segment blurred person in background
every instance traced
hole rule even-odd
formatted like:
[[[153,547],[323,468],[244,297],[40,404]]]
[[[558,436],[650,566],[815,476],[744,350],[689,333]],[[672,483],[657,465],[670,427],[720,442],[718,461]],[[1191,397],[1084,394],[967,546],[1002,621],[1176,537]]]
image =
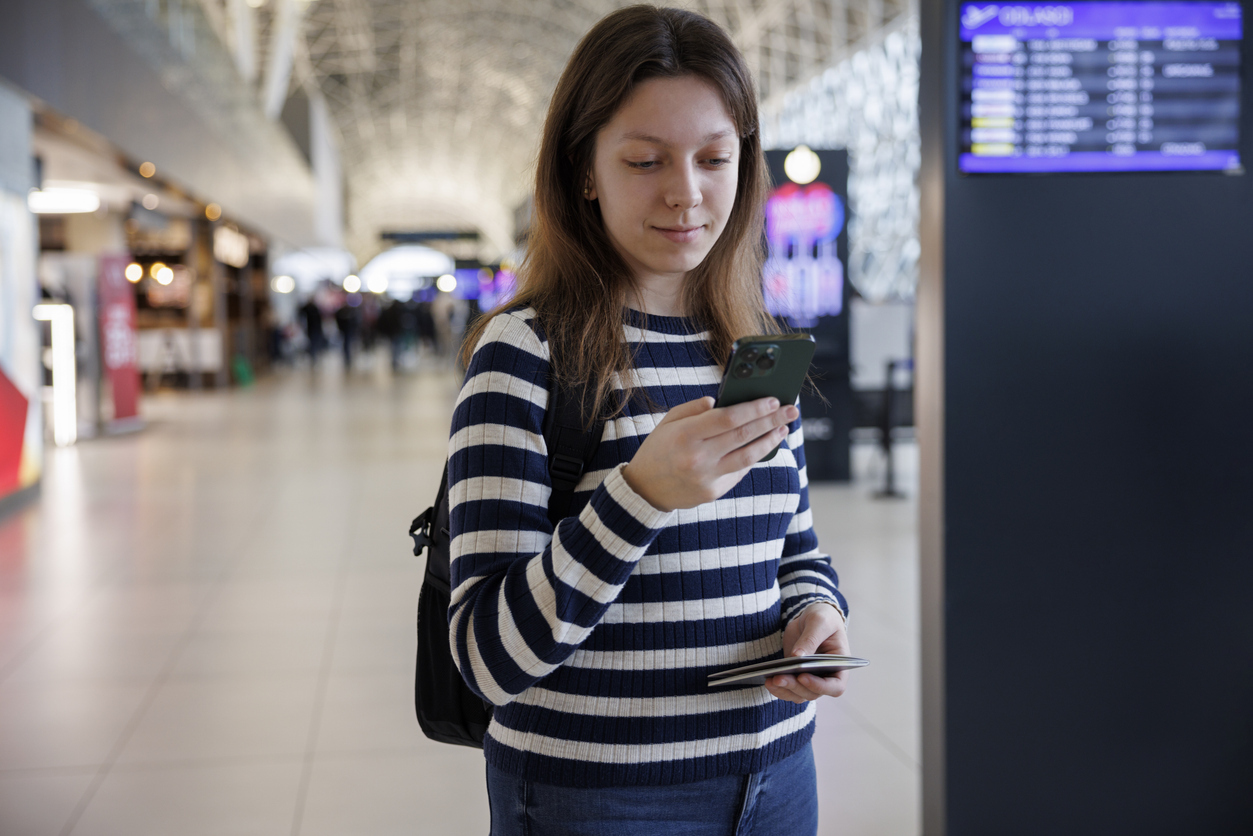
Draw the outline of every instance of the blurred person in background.
[[[413,303],[419,345],[431,352],[437,351],[434,320],[431,310],[431,303],[420,298],[415,291]]]
[[[350,294],[348,299],[335,311],[335,319],[339,334],[345,372],[352,369],[353,348],[359,332],[360,316],[357,306],[352,304],[354,294]],[[361,305],[358,298],[357,303]]]
[[[311,365],[316,366],[318,358],[325,345],[325,337],[322,311],[316,302],[315,295],[311,295],[299,309],[298,313],[303,324],[308,343],[307,348],[309,354]]]
[[[402,356],[409,346],[414,328],[412,312],[402,300],[392,299],[379,315],[376,327],[380,335],[389,341],[392,371],[399,371]]]
[[[451,294],[443,291],[438,291],[430,305],[430,311],[437,350],[441,357],[448,357],[453,349],[453,318],[456,312],[456,304]]]
[[[362,300],[358,310],[359,333],[363,352],[369,353],[373,351],[378,333],[378,320],[384,305],[376,294],[362,295]]]
[[[766,176],[753,83],[743,57],[720,27],[693,12],[633,5],[597,23],[576,48],[552,96],[537,167],[534,226],[514,301],[481,317],[467,337],[468,372],[454,414],[448,460],[452,590],[449,619],[454,657],[468,685],[495,707],[484,743],[493,835],[766,834],[813,836],[817,828],[816,776],[811,745],[817,698],[843,694],[847,676],[775,676],[763,687],[710,688],[708,673],[780,656],[847,652],[846,609],[835,572],[812,531],[799,410],[768,398],[718,410],[713,399],[734,339],[780,330],[765,308],[760,286]],[[575,513],[551,524],[546,506],[551,487],[544,430],[551,378],[582,388],[607,422],[593,459],[575,490]]]
[[[261,321],[263,332],[265,336],[266,354],[272,365],[284,364],[289,361],[289,355],[286,330],[278,321],[273,309],[268,307],[262,311]]]

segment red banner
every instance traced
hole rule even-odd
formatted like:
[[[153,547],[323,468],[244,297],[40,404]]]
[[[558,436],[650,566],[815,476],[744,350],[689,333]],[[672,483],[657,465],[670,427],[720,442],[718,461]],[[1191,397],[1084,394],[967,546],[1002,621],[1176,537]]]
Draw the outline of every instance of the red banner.
[[[125,278],[125,269],[130,260],[126,255],[101,256],[99,275],[100,327],[103,365],[111,383],[114,408],[114,420],[137,417],[140,386],[136,307],[133,287]]]
[[[0,500],[9,493],[22,487],[20,483],[21,463],[25,437],[25,427],[28,414],[28,400],[0,369]]]

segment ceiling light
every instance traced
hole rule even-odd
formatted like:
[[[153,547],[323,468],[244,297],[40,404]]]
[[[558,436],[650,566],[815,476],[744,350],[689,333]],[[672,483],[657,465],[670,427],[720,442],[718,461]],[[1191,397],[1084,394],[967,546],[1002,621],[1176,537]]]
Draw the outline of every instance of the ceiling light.
[[[142,279],[144,273],[142,266],[137,263],[130,263],[125,269],[124,274],[127,280],[132,283],[136,283]]]
[[[28,195],[28,207],[33,214],[74,214],[95,212],[100,206],[100,197],[91,190],[76,188],[51,188],[42,190],[33,190]]]
[[[215,203],[209,203],[205,209],[205,215],[208,220],[215,221],[221,217],[222,211],[221,206]]]
[[[149,275],[155,278],[160,270],[165,269],[167,266],[163,263],[158,261],[149,266]]]
[[[376,273],[369,278],[367,285],[367,289],[372,293],[383,293],[387,290],[388,282],[387,277]]]
[[[155,194],[149,193],[144,196],[142,200],[142,206],[146,209],[152,211],[158,208],[160,201],[159,197]]]
[[[784,170],[789,179],[798,184],[803,185],[810,183],[816,179],[821,170],[821,163],[818,155],[805,145],[800,145],[787,155],[784,161]]]
[[[450,293],[456,289],[457,285],[457,279],[451,274],[446,274],[439,277],[436,281],[436,286],[439,291]]]
[[[138,171],[143,178],[150,178],[154,176],[156,172],[156,166],[151,162],[143,162],[139,167]]]
[[[357,275],[349,275],[344,280],[342,285],[344,290],[349,293],[355,293],[361,290],[361,281]]]
[[[155,274],[155,278],[158,283],[164,286],[168,286],[172,283],[174,276],[173,270],[167,266],[162,266]]]
[[[284,275],[274,276],[271,285],[273,290],[278,293],[283,294],[287,294],[293,292],[295,288],[295,280],[290,276]]]

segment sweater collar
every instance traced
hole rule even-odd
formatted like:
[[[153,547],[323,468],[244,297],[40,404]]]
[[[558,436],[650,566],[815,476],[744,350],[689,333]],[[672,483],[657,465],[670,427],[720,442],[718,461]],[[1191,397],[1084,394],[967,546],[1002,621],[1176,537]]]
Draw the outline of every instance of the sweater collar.
[[[700,333],[701,329],[694,319],[687,317],[678,317],[651,315],[626,307],[624,311],[624,323],[647,331],[685,336]]]

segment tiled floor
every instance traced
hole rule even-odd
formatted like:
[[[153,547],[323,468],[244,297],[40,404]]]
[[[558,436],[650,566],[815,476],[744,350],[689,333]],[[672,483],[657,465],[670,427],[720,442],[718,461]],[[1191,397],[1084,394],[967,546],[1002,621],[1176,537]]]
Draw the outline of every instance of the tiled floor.
[[[4,836],[96,836],[486,834],[488,826],[481,754],[427,742],[419,733],[412,711],[413,614],[421,572],[404,531],[411,516],[430,502],[437,482],[456,377],[432,370],[394,379],[381,364],[346,377],[329,365],[282,374],[246,391],[151,396],[144,405],[151,424],[144,432],[49,451],[42,499],[0,523],[0,833]],[[872,659],[844,698],[821,704],[817,744],[823,835],[910,836],[918,831],[917,590],[914,502],[870,499],[879,461],[872,448],[857,448],[854,485],[812,488],[821,543],[832,553],[853,607],[853,651]],[[904,447],[897,460],[910,492],[917,472],[912,448]]]

